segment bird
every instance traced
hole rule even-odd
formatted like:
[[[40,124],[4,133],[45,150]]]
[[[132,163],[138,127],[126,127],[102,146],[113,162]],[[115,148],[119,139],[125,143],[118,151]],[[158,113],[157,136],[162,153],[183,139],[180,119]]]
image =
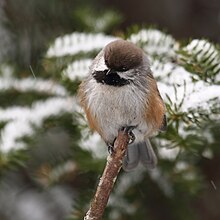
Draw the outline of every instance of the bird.
[[[124,156],[122,166],[125,171],[132,171],[138,166],[139,162],[148,169],[152,169],[156,167],[157,163],[157,157],[150,142],[149,138],[155,136],[161,131],[166,131],[167,126],[166,111],[165,105],[158,89],[157,83],[150,68],[150,63],[147,54],[139,47],[128,40],[118,39],[111,42],[104,47],[93,60],[88,72],[87,77],[80,83],[78,91],[78,96],[80,104],[85,112],[88,123],[92,131],[97,131],[109,148],[113,150],[114,143],[120,129],[126,128],[129,133],[131,140]]]

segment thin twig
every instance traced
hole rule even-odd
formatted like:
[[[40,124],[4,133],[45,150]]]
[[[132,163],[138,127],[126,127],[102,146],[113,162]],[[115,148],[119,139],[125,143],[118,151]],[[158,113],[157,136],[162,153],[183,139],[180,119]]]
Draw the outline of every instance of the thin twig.
[[[31,65],[29,67],[32,74],[35,79],[36,79],[36,77]]]
[[[129,137],[126,131],[119,131],[118,137],[117,138],[114,144],[114,152],[110,155],[108,156],[106,165],[104,171],[100,180],[94,197],[92,201],[89,209],[84,218],[84,220],[100,220],[102,217],[109,198],[112,189],[115,181],[120,170],[122,166],[122,160],[125,154],[125,152],[127,148],[129,140]]]

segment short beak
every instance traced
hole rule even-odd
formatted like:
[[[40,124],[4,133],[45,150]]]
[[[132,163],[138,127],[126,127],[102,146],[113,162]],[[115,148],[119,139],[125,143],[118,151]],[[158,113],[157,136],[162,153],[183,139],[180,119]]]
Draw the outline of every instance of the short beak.
[[[107,75],[112,74],[117,72],[111,69],[109,69],[106,74]]]

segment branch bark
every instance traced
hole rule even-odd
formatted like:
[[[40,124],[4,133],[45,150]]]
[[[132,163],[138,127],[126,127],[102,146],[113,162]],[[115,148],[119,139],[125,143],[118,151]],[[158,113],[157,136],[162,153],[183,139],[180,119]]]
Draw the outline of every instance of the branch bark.
[[[89,209],[86,214],[86,215],[83,220],[100,220],[102,217],[109,198],[110,194],[112,190],[118,174],[122,166],[122,161],[126,151],[129,141],[129,137],[127,131],[123,130],[124,131],[119,131],[118,136],[114,144],[114,152],[110,155],[108,156],[106,165],[103,173],[98,185],[96,192],[92,201]]]

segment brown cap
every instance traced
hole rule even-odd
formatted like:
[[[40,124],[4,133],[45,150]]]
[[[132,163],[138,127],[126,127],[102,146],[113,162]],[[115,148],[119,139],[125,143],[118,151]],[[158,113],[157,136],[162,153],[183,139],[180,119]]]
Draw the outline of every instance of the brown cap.
[[[142,50],[132,43],[124,40],[117,40],[110,43],[105,47],[104,52],[104,56],[105,62],[108,67],[108,68],[120,71],[125,71],[136,67],[141,64],[143,55],[143,51]]]

